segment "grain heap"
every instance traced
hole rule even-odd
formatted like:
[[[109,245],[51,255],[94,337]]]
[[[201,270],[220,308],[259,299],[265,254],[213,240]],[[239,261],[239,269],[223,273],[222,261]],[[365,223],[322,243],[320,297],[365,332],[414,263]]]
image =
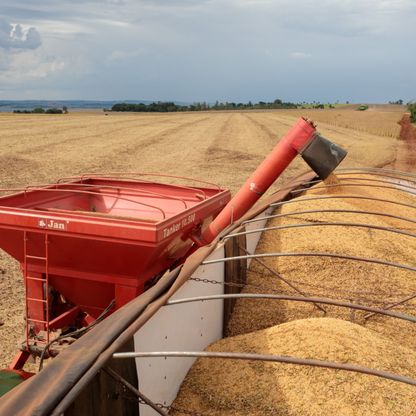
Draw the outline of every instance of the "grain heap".
[[[345,416],[370,415],[413,415],[416,396],[415,387],[370,376],[341,371],[283,364],[215,359],[199,359],[190,371],[173,406],[205,415],[257,415],[319,416],[339,414]],[[313,318],[286,323],[256,332],[223,339],[209,347],[209,351],[254,352],[266,354],[285,355],[353,363],[406,375],[416,374],[416,352],[398,345],[374,332],[358,325],[341,320],[328,318]],[[186,413],[174,412],[174,416]]]
[[[275,213],[286,215],[270,220],[268,226],[285,226],[297,224],[317,224],[311,227],[265,231],[258,246],[257,253],[284,252],[300,252],[331,253],[376,259],[413,266],[416,255],[416,239],[411,236],[373,228],[345,226],[322,226],[318,224],[333,222],[368,224],[416,234],[416,196],[396,189],[377,187],[394,185],[372,181],[393,180],[373,175],[338,175],[341,186],[317,184],[304,195],[294,199],[292,203],[282,205]],[[383,265],[342,259],[319,257],[275,257],[261,260],[303,290],[307,295],[332,298],[383,308],[416,293],[416,281],[414,271]],[[229,330],[232,335],[253,331],[296,319],[325,316],[312,304],[263,300],[240,300],[236,305]],[[328,316],[351,320],[395,339],[399,336],[409,346],[416,349],[416,329],[414,325],[386,317],[375,316],[367,320],[363,319],[366,312],[352,312],[347,309],[325,306]],[[297,293],[254,261],[248,276],[248,284],[244,292],[261,292],[249,284],[270,288],[269,293]],[[374,212],[408,218],[410,222],[386,216],[345,212],[322,212],[301,214],[300,211],[338,210]],[[413,314],[416,304],[416,298],[394,308],[394,310]],[[406,206],[374,200],[343,198],[352,195],[367,198],[385,199],[411,206]],[[338,198],[306,200],[320,196],[334,196]]]
[[[190,372],[175,403],[179,407],[212,415],[264,415],[331,415],[335,412],[344,415],[414,415],[416,388],[406,385],[351,373],[290,365],[204,359],[199,360]],[[387,176],[365,173],[356,174],[351,172],[337,175],[339,179],[325,186],[319,183],[290,203],[281,205],[274,213],[281,216],[270,219],[268,227],[281,227],[299,224],[315,224],[311,226],[264,231],[256,253],[299,252],[330,253],[375,259],[414,267],[416,251],[416,226],[415,222],[416,196],[403,190],[415,192],[413,182],[400,180],[401,189],[397,189],[397,180]],[[219,341],[208,349],[215,351],[253,352],[354,363],[416,378],[416,326],[408,322],[377,315],[365,320],[366,313],[333,306],[325,306],[326,315],[312,304],[284,301],[242,299],[237,302],[229,327],[229,333],[235,336]],[[384,308],[416,294],[416,280],[413,270],[372,263],[327,257],[289,257],[262,258],[263,262],[296,285],[309,296],[332,298],[380,308]],[[248,293],[297,293],[254,260],[248,274],[247,286],[242,291]],[[414,315],[416,300],[412,299],[391,309]],[[344,223],[344,225],[322,225],[331,222]],[[338,212],[322,212],[322,210],[338,210]],[[322,196],[335,198],[315,199]],[[391,230],[404,231],[406,235]],[[372,228],[367,225],[389,229]],[[345,198],[353,195],[360,198]]]

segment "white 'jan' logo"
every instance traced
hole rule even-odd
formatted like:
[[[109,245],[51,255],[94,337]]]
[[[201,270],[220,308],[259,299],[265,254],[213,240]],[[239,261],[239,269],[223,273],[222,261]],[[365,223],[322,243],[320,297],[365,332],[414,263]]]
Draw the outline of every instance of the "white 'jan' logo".
[[[40,218],[38,221],[38,225],[40,228],[56,230],[65,231],[67,226],[68,221],[59,221],[51,219]]]

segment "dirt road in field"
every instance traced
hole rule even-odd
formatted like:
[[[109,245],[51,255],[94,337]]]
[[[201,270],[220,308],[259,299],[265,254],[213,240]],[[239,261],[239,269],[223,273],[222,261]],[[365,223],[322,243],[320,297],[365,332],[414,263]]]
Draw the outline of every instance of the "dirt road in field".
[[[0,114],[0,187],[10,187],[45,183],[64,177],[89,172],[157,172],[194,177],[217,183],[235,193],[249,175],[302,113],[297,111],[198,113],[160,115],[134,114],[76,113],[65,115],[30,115]],[[383,166],[394,161],[397,141],[390,136],[395,127],[388,121],[386,128],[387,134],[374,134],[377,130],[370,128],[365,132],[362,112],[358,123],[347,128],[351,115],[332,116],[319,112],[319,131],[325,136],[347,149],[350,153],[343,166]],[[17,342],[23,333],[23,306],[24,292],[18,265],[4,253],[0,251],[0,268],[4,273],[0,275],[0,368],[10,361],[16,349]],[[305,163],[300,159],[295,161],[278,182],[298,174],[307,169]],[[373,111],[369,118],[373,124],[376,117]],[[379,114],[380,122],[385,122],[385,117]],[[314,117],[310,109],[306,115]]]

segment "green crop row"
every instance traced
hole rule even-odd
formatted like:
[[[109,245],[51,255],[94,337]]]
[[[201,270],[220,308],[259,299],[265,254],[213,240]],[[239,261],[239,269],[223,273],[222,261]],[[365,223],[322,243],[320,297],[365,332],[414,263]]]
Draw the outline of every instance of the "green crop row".
[[[416,103],[412,103],[408,104],[408,109],[411,114],[411,119],[413,123],[416,123]]]

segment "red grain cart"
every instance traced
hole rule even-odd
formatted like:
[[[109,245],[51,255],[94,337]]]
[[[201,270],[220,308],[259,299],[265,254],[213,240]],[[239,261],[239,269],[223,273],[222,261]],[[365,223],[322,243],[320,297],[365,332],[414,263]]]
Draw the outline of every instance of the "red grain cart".
[[[193,244],[191,234],[200,233],[224,207],[230,198],[230,193],[217,187],[192,187],[137,180],[92,176],[40,187],[28,187],[22,192],[0,198],[0,246],[21,263],[26,289],[26,343],[23,347],[24,353],[18,355],[11,367],[20,369],[30,353],[39,353],[49,341],[52,331],[70,326],[78,327],[92,322],[115,300],[115,310],[142,293],[165,270],[181,259]]]

